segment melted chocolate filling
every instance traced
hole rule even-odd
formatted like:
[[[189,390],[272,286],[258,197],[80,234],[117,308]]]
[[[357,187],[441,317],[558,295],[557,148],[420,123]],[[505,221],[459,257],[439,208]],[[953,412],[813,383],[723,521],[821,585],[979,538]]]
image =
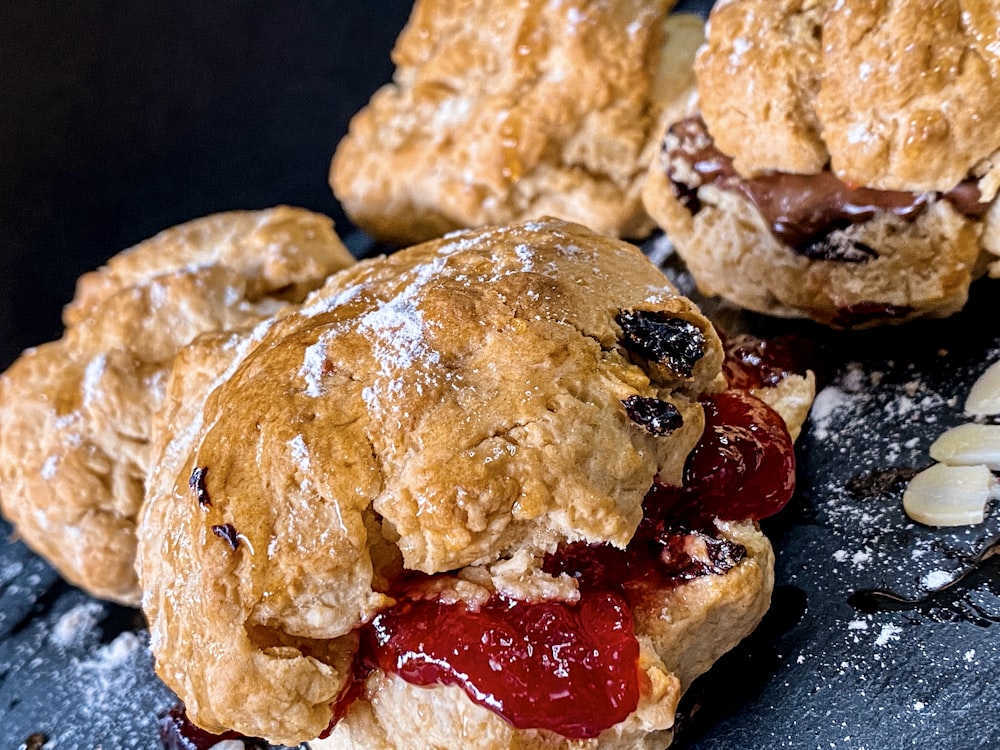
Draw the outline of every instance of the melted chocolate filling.
[[[701,208],[697,193],[698,187],[707,184],[738,193],[752,203],[768,223],[773,234],[796,252],[812,259],[862,263],[878,257],[875,249],[841,236],[831,237],[832,233],[887,212],[911,222],[936,198],[948,200],[958,212],[973,218],[981,216],[989,205],[980,201],[981,196],[975,181],[970,178],[946,193],[893,191],[853,187],[840,180],[829,169],[811,176],[777,172],[754,178],[744,178],[737,173],[730,158],[716,147],[701,116],[694,116],[672,126],[664,143],[668,167],[667,175],[679,200],[694,214]]]

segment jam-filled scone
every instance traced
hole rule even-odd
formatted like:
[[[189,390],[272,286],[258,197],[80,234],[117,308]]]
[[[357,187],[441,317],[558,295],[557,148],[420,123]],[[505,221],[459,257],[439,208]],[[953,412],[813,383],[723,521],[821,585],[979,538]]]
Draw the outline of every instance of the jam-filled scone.
[[[643,192],[645,206],[674,242],[702,290],[758,311],[787,316],[807,316],[831,325],[847,327],[950,314],[963,307],[971,281],[985,270],[989,251],[999,252],[997,233],[1000,131],[994,125],[1000,109],[1000,2],[986,2],[971,8],[954,0],[930,4],[909,0],[889,4],[847,0],[735,0],[717,4],[709,17],[707,41],[696,58],[700,114],[670,125]]]
[[[382,87],[355,117],[332,162],[330,184],[351,219],[372,236],[400,246],[426,240],[458,228],[513,222],[549,215],[583,223],[598,232],[629,237],[643,237],[654,228],[641,203],[640,189],[660,131],[659,115],[683,106],[695,84],[690,62],[703,37],[703,22],[693,15],[666,16],[674,0],[576,0],[569,2],[476,0],[468,4],[445,0],[418,0],[392,54],[397,69],[392,83]]]
[[[354,266],[333,276],[297,310],[241,336],[202,337],[177,357],[154,438],[155,463],[140,524],[138,565],[158,674],[181,696],[193,721],[210,732],[234,731],[291,745],[319,737],[316,748],[663,747],[670,740],[677,700],[692,680],[754,628],[767,606],[773,581],[771,548],[753,520],[778,510],[790,496],[795,474],[791,439],[780,415],[744,390],[726,390],[721,341],[710,324],[635,247],[553,218],[535,222],[461,232]]]
[[[65,578],[101,598],[137,605],[140,595],[134,567],[136,518],[143,496],[149,461],[151,420],[162,400],[173,357],[179,348],[201,333],[243,327],[280,313],[320,284],[331,273],[354,262],[326,217],[287,206],[262,211],[221,213],[170,229],[112,258],[104,267],[80,278],[74,299],[64,310],[65,332],[62,339],[27,350],[0,378],[0,498],[4,514],[29,546],[49,560]]]

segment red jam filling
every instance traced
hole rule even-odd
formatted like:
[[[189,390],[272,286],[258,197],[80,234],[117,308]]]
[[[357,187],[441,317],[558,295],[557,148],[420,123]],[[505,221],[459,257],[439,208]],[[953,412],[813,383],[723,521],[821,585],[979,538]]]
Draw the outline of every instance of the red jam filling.
[[[805,375],[808,370],[817,371],[819,358],[811,342],[796,336],[779,336],[767,339],[762,339],[748,334],[724,335],[720,332],[725,351],[723,370],[728,386],[733,389],[747,390],[764,387],[774,387],[791,374]]]
[[[557,601],[521,602],[495,597],[475,611],[461,603],[449,604],[438,601],[406,601],[377,616],[370,626],[378,667],[416,685],[448,684],[461,686],[473,701],[494,710],[516,728],[548,729],[570,739],[588,739],[626,718],[635,708],[639,699],[638,644],[634,634],[631,611],[622,597],[609,591],[583,594],[578,604]]]
[[[682,487],[655,484],[647,496],[645,504],[647,513],[660,518],[718,518],[724,520],[762,519],[780,511],[792,497],[795,484],[795,455],[793,443],[782,418],[764,402],[742,390],[728,390],[702,400],[706,421],[704,433],[686,461]]]
[[[182,704],[177,704],[159,716],[159,734],[164,750],[209,750],[217,744],[225,740],[240,740],[246,748],[263,748],[270,747],[264,741],[256,738],[249,738],[234,731],[228,731],[222,734],[212,734],[198,727],[190,721]]]
[[[498,713],[515,727],[548,729],[570,739],[589,739],[626,718],[637,706],[639,694],[638,645],[634,634],[631,608],[645,590],[662,590],[703,575],[722,574],[740,562],[747,552],[742,546],[719,537],[710,519],[738,520],[763,518],[777,512],[792,497],[795,467],[793,446],[782,418],[767,405],[743,390],[731,390],[703,399],[707,428],[687,461],[682,488],[655,484],[644,502],[645,517],[626,551],[606,545],[567,544],[545,559],[544,568],[550,575],[567,574],[577,579],[582,598],[578,604],[554,601],[516,602],[496,596],[477,610],[436,600],[406,600],[378,615],[368,628],[365,660],[416,685],[448,684],[461,686],[473,701]]]

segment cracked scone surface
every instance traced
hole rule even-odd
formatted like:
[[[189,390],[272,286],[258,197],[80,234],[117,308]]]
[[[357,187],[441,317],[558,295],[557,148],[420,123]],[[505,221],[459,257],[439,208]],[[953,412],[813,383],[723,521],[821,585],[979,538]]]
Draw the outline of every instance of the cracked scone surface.
[[[357,265],[334,276],[295,313],[257,329],[255,342],[208,398],[193,428],[186,416],[157,437],[158,462],[141,524],[139,567],[158,671],[183,699],[193,720],[210,730],[226,728],[291,744],[317,737],[331,721],[331,705],[348,683],[358,628],[389,603],[386,583],[403,568],[475,579],[516,598],[570,596],[564,584],[541,573],[541,556],[561,542],[579,540],[626,545],[639,522],[643,497],[657,475],[676,483],[705,422],[696,396],[719,383],[722,347],[709,323],[636,248],[562,221],[548,221],[464,232]],[[643,359],[625,348],[617,318],[624,309],[659,315],[693,326],[705,340],[689,374]],[[631,421],[621,401],[635,395],[671,402],[683,418],[683,426],[660,437]],[[185,368],[177,366],[172,391],[183,400]]]
[[[617,0],[545,2],[419,0],[394,49],[395,75],[353,119],[348,134],[339,144],[330,171],[331,186],[353,221],[377,238],[400,245],[426,240],[457,228],[514,222],[549,215],[585,224],[599,233],[632,237],[647,235],[653,226],[641,205],[640,189],[654,144],[660,110],[686,96],[695,39],[701,40],[701,23],[682,22],[665,31],[664,20],[674,0]],[[666,43],[673,52],[660,55]]]
[[[993,125],[1000,116],[1000,3],[994,1],[945,0],[941,2],[845,0],[738,0],[717,5],[711,13],[707,43],[696,62],[702,112],[721,149],[734,157],[738,171],[749,176],[773,170],[812,174],[828,164],[843,181],[880,189],[903,190],[949,190],[1000,147],[1000,133]]]
[[[53,564],[66,579],[99,597],[137,605],[140,593],[134,569],[136,516],[143,498],[152,418],[162,400],[174,353],[200,333],[246,326],[278,313],[321,284],[326,275],[353,262],[327,218],[298,209],[279,207],[270,210],[217,214],[174,227],[112,258],[107,265],[80,278],[74,299],[64,310],[65,333],[61,339],[26,351],[0,379],[0,499],[4,513],[24,541]]]

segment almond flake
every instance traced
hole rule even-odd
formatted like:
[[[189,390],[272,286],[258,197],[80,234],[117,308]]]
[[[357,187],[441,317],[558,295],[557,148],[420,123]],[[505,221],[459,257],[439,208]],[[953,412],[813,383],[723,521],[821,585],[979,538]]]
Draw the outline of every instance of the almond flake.
[[[971,389],[965,405],[965,413],[971,416],[980,416],[1000,414],[1000,361],[994,363],[976,380]]]
[[[1000,470],[1000,425],[990,425],[971,423],[958,426],[948,430],[938,437],[930,447],[929,452],[931,457],[937,461],[956,466],[973,466],[981,464],[994,471]]]
[[[933,526],[957,526],[981,523],[984,519],[986,505],[995,492],[997,482],[989,468],[984,465],[972,466],[951,466],[939,463],[931,466],[913,477],[904,493],[903,506],[908,516],[917,522]]]

